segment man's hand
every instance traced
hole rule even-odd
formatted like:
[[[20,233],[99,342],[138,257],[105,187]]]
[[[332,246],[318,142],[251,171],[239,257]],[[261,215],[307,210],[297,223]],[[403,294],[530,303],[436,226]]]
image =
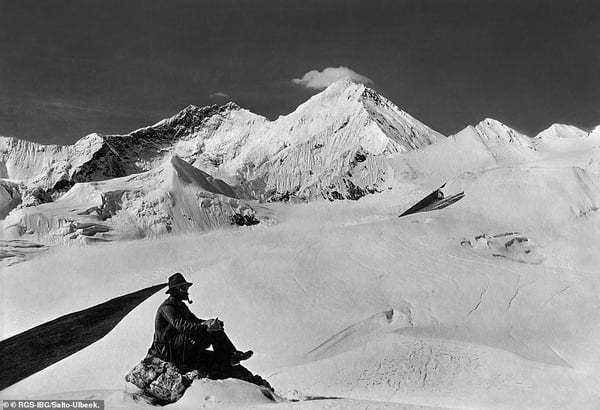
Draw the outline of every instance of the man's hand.
[[[224,329],[224,323],[217,318],[213,319],[209,319],[202,322],[203,325],[207,326],[207,330],[210,331],[220,331]]]

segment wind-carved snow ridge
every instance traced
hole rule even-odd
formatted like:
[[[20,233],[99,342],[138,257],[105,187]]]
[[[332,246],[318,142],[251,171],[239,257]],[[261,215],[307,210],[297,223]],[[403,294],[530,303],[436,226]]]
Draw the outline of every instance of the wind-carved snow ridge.
[[[319,360],[349,351],[364,345],[371,340],[399,330],[408,327],[414,326],[410,304],[403,309],[405,312],[395,309],[379,313],[365,320],[355,324],[345,329],[332,337],[308,353],[306,357],[310,360]]]
[[[131,239],[159,235],[171,232],[203,231],[229,225],[250,225],[258,222],[251,207],[237,198],[234,189],[225,183],[193,167],[178,157],[172,157],[168,162],[151,171],[106,181],[83,183],[77,184],[57,201],[15,210],[5,220],[5,235],[10,238],[23,238],[48,243],[68,243],[104,241],[119,239]]]

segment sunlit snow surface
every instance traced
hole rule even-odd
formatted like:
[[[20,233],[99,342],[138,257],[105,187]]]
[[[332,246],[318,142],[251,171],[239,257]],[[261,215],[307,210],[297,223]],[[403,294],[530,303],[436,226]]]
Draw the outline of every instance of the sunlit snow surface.
[[[78,183],[58,200],[36,206],[14,209],[4,220],[4,238],[22,238],[46,243],[72,244],[131,239],[190,231],[204,231],[232,224],[234,215],[251,217],[255,212],[247,204],[237,199],[232,187],[192,166],[175,155],[153,170],[124,177],[95,182]]]
[[[63,248],[57,246],[26,262],[2,269],[2,339],[51,319],[166,280],[171,273],[180,270],[191,283],[192,310],[202,317],[220,317],[238,348],[256,351],[246,366],[267,378],[283,399],[300,401],[269,402],[252,386],[239,381],[196,382],[175,407],[374,408],[490,408],[591,409],[600,407],[600,315],[600,219],[599,130],[580,137],[527,139],[490,120],[420,151],[396,154],[389,162],[394,174],[390,190],[355,201],[315,202],[304,204],[252,204],[263,223],[254,226],[144,240]],[[152,339],[154,311],[165,296],[159,292],[135,309],[110,333],[95,344],[1,392],[3,398],[92,396],[105,399],[111,408],[144,406],[133,401],[123,377],[145,354]],[[465,191],[465,198],[446,209],[399,218],[399,214],[446,181],[445,194]]]

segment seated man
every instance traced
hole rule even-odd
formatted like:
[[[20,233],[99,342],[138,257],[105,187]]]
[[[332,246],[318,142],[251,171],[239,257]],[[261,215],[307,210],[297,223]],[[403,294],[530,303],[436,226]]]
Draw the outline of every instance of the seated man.
[[[222,321],[215,319],[203,320],[196,317],[182,301],[192,303],[189,299],[188,288],[193,284],[186,281],[181,273],[176,273],[169,277],[167,293],[171,295],[159,306],[155,319],[155,330],[153,342],[148,352],[151,355],[174,364],[183,372],[198,370],[209,378],[218,379],[233,377],[270,388],[269,384],[259,376],[254,375],[239,364],[242,360],[247,360],[253,355],[252,351],[240,351],[236,349],[224,330]],[[212,345],[213,351],[207,350]]]

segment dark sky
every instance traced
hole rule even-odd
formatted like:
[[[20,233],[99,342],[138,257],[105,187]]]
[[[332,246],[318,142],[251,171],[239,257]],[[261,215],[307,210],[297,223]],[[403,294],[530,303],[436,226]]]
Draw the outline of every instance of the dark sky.
[[[345,66],[373,80],[373,87],[415,117],[444,134],[451,134],[486,117],[495,118],[532,136],[554,122],[569,123],[589,129],[600,123],[600,5],[599,1],[457,0],[392,0],[388,1],[318,0],[174,0],[156,1],[36,0],[0,0],[0,134],[47,143],[71,143],[90,132],[125,133],[173,114],[191,103],[200,106],[232,100],[252,111],[272,119],[292,111],[315,92],[290,81],[311,70]],[[228,94],[228,98],[213,96],[217,93]]]

